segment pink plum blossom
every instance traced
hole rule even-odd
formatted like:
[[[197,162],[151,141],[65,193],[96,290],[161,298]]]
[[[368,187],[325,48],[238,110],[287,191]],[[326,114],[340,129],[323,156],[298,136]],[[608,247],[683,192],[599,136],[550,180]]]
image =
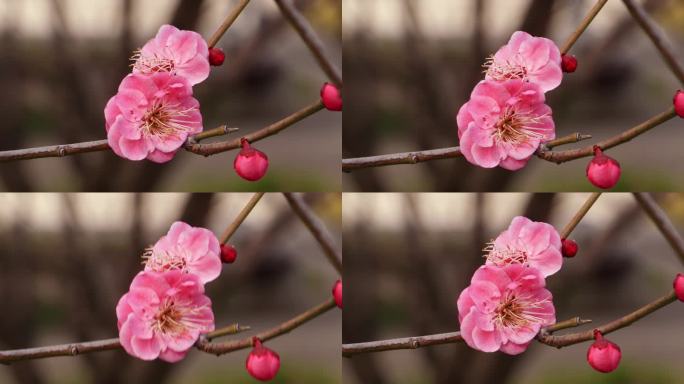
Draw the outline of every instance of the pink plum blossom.
[[[121,297],[116,308],[120,342],[127,353],[143,360],[153,360],[158,358],[168,362],[176,362],[183,359],[200,335],[214,330],[214,317],[211,306],[211,301],[204,293],[204,286],[196,275],[183,273],[177,269],[163,272],[142,271],[132,281],[129,291]]]
[[[544,277],[550,276],[560,270],[563,260],[561,247],[562,243],[559,234],[554,227],[547,223],[530,221],[527,217],[517,216],[512,221],[508,229],[504,231],[486,248],[486,264],[500,266],[511,264],[520,264],[527,267],[533,267],[539,270]]]
[[[486,70],[485,79],[502,81],[512,79],[517,79],[538,84],[544,93],[557,87],[562,81],[561,57],[559,49],[554,42],[546,38],[532,36],[525,32],[516,31],[511,37],[508,43],[499,49],[485,64]]]
[[[464,289],[460,295],[457,302],[461,327],[461,334],[465,342],[472,348],[486,352],[501,351],[513,356],[526,350],[531,340],[535,337],[542,327],[555,323],[555,311],[552,300],[552,294],[546,289],[543,275],[535,268],[529,268],[519,264],[510,264],[503,266],[483,265],[473,275],[470,286]]]
[[[158,163],[170,161],[189,136],[203,131],[202,118],[199,108],[199,103],[192,95],[191,85],[184,77],[174,76],[168,73],[156,73],[152,75],[131,74],[125,77],[119,87],[118,93],[110,99],[105,108],[106,127],[109,146],[117,155],[132,160],[148,159]]]
[[[203,285],[217,278],[221,272],[222,266],[220,244],[214,234],[205,228],[193,227],[183,222],[178,221],[173,223],[167,234],[159,239],[153,247],[147,251],[144,256],[146,260],[145,271],[154,271],[179,270],[184,273],[196,274]]]
[[[464,156],[470,163],[487,168],[500,167],[510,170],[517,170],[525,166],[540,144],[555,138],[555,129],[551,108],[545,104],[544,94],[538,85],[520,80],[510,80],[502,81],[484,80],[477,84],[472,92],[470,100],[461,107],[457,116],[458,132],[461,150]]]
[[[197,32],[181,30],[171,25],[163,25],[159,30],[156,37],[148,41],[133,57],[133,74],[151,74],[159,72],[166,72],[186,78],[193,85],[200,83],[208,78],[210,71],[208,44]]]

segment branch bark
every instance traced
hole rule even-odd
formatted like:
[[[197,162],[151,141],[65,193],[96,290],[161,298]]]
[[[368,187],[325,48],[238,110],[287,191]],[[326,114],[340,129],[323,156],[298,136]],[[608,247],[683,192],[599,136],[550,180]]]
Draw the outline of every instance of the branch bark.
[[[570,234],[579,223],[600,196],[602,194],[599,192],[593,192],[578,211],[567,225],[563,229],[560,233],[561,240],[562,239],[568,238]]]
[[[227,243],[232,236],[263,196],[265,192],[256,192],[252,197],[234,220],[235,221],[231,222],[222,235],[220,240],[221,244]]]
[[[667,215],[658,205],[651,195],[647,193],[634,193],[634,196],[640,205],[657,227],[680,259],[684,264],[684,241],[673,224],[670,220]]]

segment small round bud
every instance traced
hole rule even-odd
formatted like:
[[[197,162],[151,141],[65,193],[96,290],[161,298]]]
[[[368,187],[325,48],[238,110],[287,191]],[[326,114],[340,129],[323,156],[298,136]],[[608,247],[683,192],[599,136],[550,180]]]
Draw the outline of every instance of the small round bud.
[[[578,65],[578,61],[574,55],[564,54],[561,57],[561,65],[562,71],[568,73],[572,73],[576,71]]]
[[[225,55],[224,51],[220,48],[219,48],[214,47],[209,49],[209,62],[211,66],[220,66],[224,63],[225,59]]]
[[[675,291],[676,296],[680,301],[684,301],[684,275],[680,273],[678,273],[673,283],[673,287]]]
[[[684,91],[680,90],[678,90],[674,96],[673,101],[673,102],[675,109],[676,114],[680,117],[684,118]]]
[[[326,109],[333,111],[342,111],[343,103],[341,95],[339,89],[332,84],[325,82],[320,92],[321,99]]]
[[[568,239],[562,239],[562,245],[561,249],[563,257],[567,257],[570,258],[574,257],[577,253],[578,249],[578,245],[577,244],[574,240]]]
[[[594,146],[594,156],[587,166],[586,172],[587,177],[591,183],[597,187],[604,189],[612,188],[619,180],[621,173],[621,168],[619,162],[612,158],[603,154],[602,150],[598,146]]]
[[[603,338],[602,334],[598,330],[594,330],[594,336],[596,341],[591,345],[587,353],[587,360],[591,367],[600,372],[606,373],[611,372],[618,367],[621,357],[621,351],[618,345]]]
[[[241,138],[242,148],[234,160],[234,168],[237,174],[244,179],[250,181],[256,181],[262,178],[266,174],[269,164],[268,157],[262,152],[251,147],[247,139]]]
[[[256,379],[262,381],[268,381],[273,379],[279,371],[280,365],[280,358],[278,354],[270,349],[263,346],[261,340],[255,337],[254,336],[253,341],[254,347],[248,356],[246,362],[246,368],[250,375]]]
[[[343,308],[342,291],[342,282],[341,280],[337,280],[334,285],[332,291],[332,292],[336,305],[341,309]]]
[[[223,244],[220,246],[221,254],[221,259],[223,263],[231,264],[232,263],[236,260],[237,256],[237,252],[235,248],[231,245],[229,244]]]

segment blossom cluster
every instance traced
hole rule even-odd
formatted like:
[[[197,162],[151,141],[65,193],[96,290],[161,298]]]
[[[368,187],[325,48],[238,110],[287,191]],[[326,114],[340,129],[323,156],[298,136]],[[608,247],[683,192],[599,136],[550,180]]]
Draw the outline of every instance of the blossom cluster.
[[[205,295],[204,284],[214,280],[220,275],[222,267],[220,245],[213,233],[204,228],[193,227],[183,222],[175,222],[166,234],[144,253],[144,269],[135,276],[127,293],[120,298],[116,308],[120,341],[127,353],[144,360],[160,359],[169,362],[175,362],[182,360],[201,335],[213,331],[215,326],[211,300]]]
[[[147,42],[133,57],[132,72],[123,79],[116,95],[109,100],[105,108],[106,131],[109,145],[115,154],[130,160],[141,160],[146,159],[159,163],[169,162],[185,142],[189,136],[202,132],[203,124],[198,102],[193,96],[193,86],[203,82],[209,75],[210,69],[208,44],[197,32],[180,30],[170,25],[163,25],[159,30],[156,37]]]
[[[466,160],[473,164],[487,168],[501,167],[510,170],[517,170],[525,166],[540,144],[555,139],[555,128],[551,109],[545,102],[545,93],[559,86],[563,77],[560,51],[553,41],[540,37],[534,37],[525,32],[517,31],[511,37],[508,43],[502,47],[485,62],[485,78],[476,85],[471,94],[470,100],[461,107],[457,115],[458,132],[461,150]]]
[[[552,225],[541,222],[535,222],[520,216],[514,218],[507,230],[503,232],[485,248],[485,263],[473,273],[470,285],[461,292],[457,302],[462,337],[469,346],[480,351],[489,352],[501,351],[511,355],[523,353],[541,328],[556,323],[552,294],[546,287],[545,278],[559,271],[562,265],[561,237]]]

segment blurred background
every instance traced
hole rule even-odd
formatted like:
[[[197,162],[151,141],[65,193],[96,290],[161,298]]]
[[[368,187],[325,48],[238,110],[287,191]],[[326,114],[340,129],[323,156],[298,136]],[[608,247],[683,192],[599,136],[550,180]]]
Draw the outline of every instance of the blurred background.
[[[0,322],[0,350],[22,348],[117,337],[115,305],[141,267],[141,255],[144,248],[165,235],[173,221],[182,220],[194,226],[203,226],[220,235],[248,201],[252,194],[0,194],[0,261],[0,301],[4,307]],[[221,277],[207,285],[207,295],[212,299],[217,327],[236,323],[252,326],[252,331],[223,339],[242,338],[277,325],[328,299],[337,274],[327,261],[318,244],[280,194],[266,194],[230,240],[239,252],[235,264],[225,265]],[[20,362],[0,368],[0,382],[9,384],[150,383],[200,383],[255,383],[244,368],[249,349],[218,357],[194,350],[181,363],[145,362],[129,356],[122,349],[82,355]],[[281,355],[281,369],[274,383],[341,383],[340,350],[342,316],[338,309],[334,309],[286,335],[265,343]],[[341,244],[340,194],[306,194],[305,198],[330,230],[337,244]]]
[[[484,262],[482,249],[485,243],[507,228],[514,215],[524,215],[534,220],[547,222],[558,228],[565,227],[589,194],[361,194],[345,193],[343,197],[343,233],[345,256],[345,308],[343,324],[343,343],[350,343],[457,331],[459,327],[456,303],[459,294],[468,285],[473,272]],[[617,370],[609,374],[599,374],[586,363],[586,354],[590,343],[583,343],[558,350],[533,341],[526,353],[516,356],[475,351],[463,344],[450,344],[416,349],[363,354],[343,359],[344,383],[405,384],[432,383],[507,384],[644,383],[659,384],[682,383],[682,348],[684,304],[675,302],[628,327],[606,336],[622,348],[622,362]],[[561,321],[577,316],[592,319],[595,324],[602,324],[624,315],[667,293],[677,272],[683,271],[681,263],[667,242],[630,194],[609,193],[601,196],[570,236],[579,243],[579,253],[572,259],[565,259],[562,270],[548,279],[547,284],[553,294],[557,319]],[[655,196],[681,234],[684,229],[684,193]]]
[[[519,30],[550,38],[560,45],[566,40],[596,1],[592,0],[345,0],[343,8],[343,41],[346,103],[342,154],[346,158],[455,146],[459,144],[455,115],[461,105],[468,100],[472,87],[483,77],[482,66],[486,58],[507,42],[513,32]],[[577,72],[566,76],[562,86],[547,94],[547,102],[553,109],[558,137],[577,132],[592,134],[597,142],[644,121],[670,107],[676,89],[682,87],[664,63],[656,49],[620,1],[609,1],[571,51],[580,60]],[[411,165],[402,165],[355,171],[342,177],[345,191],[579,191],[593,188],[584,176],[589,159],[580,159],[560,166],[534,158],[522,171],[488,170],[471,165],[461,158]],[[684,124],[677,118],[634,140],[608,152],[622,164],[623,176],[616,188],[620,190],[662,191],[681,190],[684,186],[679,169],[673,167],[682,161],[679,145],[684,139]],[[680,58],[684,59],[684,2],[677,0],[643,0],[642,4],[665,30]],[[589,145],[590,140],[576,146]]]
[[[166,0],[144,1],[122,0],[0,0],[0,86],[6,90],[0,97],[0,113],[2,117],[0,150],[5,150],[104,139],[105,133],[103,109],[129,68],[131,53],[154,36],[162,24],[170,23],[184,29],[195,30],[208,38],[217,28],[238,0]],[[232,168],[236,150],[206,158],[183,151],[172,162],[162,165],[146,161],[131,162],[108,152],[77,155],[62,159],[43,159],[0,164],[0,189],[15,191],[241,191],[245,190],[298,191],[321,191],[340,190],[339,163],[341,147],[341,114],[321,111],[284,132],[254,144],[269,156],[270,168],[266,177],[256,184],[239,179]],[[272,1],[252,1],[218,45],[226,51],[227,59],[223,66],[213,68],[209,80],[194,88],[196,98],[201,102],[205,130],[226,124],[247,133],[268,125],[316,101],[325,76],[302,41]],[[341,62],[341,2],[337,0],[295,0],[296,5],[317,30],[334,62]]]

